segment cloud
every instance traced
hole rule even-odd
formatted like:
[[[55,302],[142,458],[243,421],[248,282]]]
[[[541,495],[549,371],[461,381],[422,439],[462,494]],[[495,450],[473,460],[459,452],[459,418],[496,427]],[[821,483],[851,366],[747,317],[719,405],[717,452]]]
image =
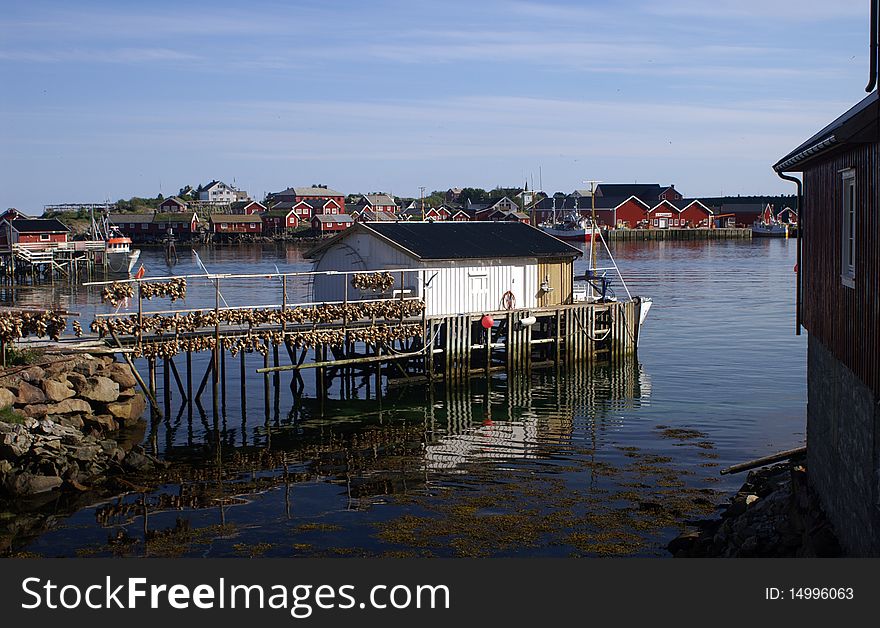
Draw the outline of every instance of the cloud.
[[[129,63],[174,62],[193,61],[202,60],[199,56],[182,51],[165,48],[120,48],[105,50],[62,49],[37,51],[17,50],[0,50],[0,61],[43,63]]]

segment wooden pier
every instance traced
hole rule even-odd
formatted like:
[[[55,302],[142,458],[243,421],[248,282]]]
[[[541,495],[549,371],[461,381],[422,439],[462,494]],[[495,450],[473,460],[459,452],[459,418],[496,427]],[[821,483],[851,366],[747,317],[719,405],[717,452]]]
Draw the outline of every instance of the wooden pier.
[[[225,404],[227,380],[237,370],[243,397],[248,386],[261,378],[268,398],[270,376],[277,382],[282,373],[292,371],[291,388],[296,395],[304,392],[303,371],[314,370],[317,397],[325,397],[331,386],[352,387],[356,379],[370,378],[375,395],[387,384],[443,382],[452,385],[502,372],[514,377],[538,367],[570,367],[579,363],[614,362],[637,352],[642,302],[638,297],[624,302],[570,303],[550,306],[435,316],[427,315],[424,300],[389,286],[379,298],[325,303],[289,303],[287,297],[288,283],[318,273],[292,273],[269,275],[217,275],[103,282],[105,296],[130,297],[137,311],[99,315],[91,327],[112,348],[120,352],[126,360],[142,358],[148,367],[142,385],[157,413],[169,411],[169,402],[158,399],[158,373],[161,369],[165,396],[174,388],[191,408],[210,387],[215,411]],[[280,304],[251,307],[221,306],[223,281],[267,279],[279,289]],[[144,294],[169,295],[175,290],[186,292],[186,280],[208,282],[214,293],[214,308],[146,310]],[[409,269],[401,271],[357,271],[332,273],[348,280],[355,275],[398,276],[395,283],[405,286],[404,272],[429,273]],[[261,353],[262,365],[248,367],[245,354]],[[209,360],[193,360],[194,354],[208,354]],[[237,367],[229,364],[227,358],[239,357]]]
[[[612,241],[652,241],[675,240],[711,240],[734,239],[751,239],[752,233],[751,228],[722,228],[708,229],[704,228],[686,229],[656,229],[612,229],[607,232],[606,239]]]

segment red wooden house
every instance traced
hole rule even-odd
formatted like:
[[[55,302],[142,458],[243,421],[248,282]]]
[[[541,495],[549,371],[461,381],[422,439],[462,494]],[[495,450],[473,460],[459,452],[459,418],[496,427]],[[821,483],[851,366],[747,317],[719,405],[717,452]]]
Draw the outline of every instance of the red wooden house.
[[[645,223],[648,219],[648,215],[649,205],[636,196],[631,195],[615,207],[615,222],[616,226],[635,228]]]
[[[16,244],[36,246],[41,245],[49,245],[67,242],[69,234],[69,230],[65,225],[55,218],[48,219],[16,218],[12,220],[5,219],[0,222],[2,229],[2,239],[0,243],[7,246]]]
[[[681,199],[675,203],[680,209],[680,226],[684,226],[704,228],[714,228],[714,214],[713,210],[697,199],[691,200]]]
[[[234,202],[230,206],[230,213],[239,215],[258,214],[265,212],[267,208],[259,202],[252,200],[243,200]]]
[[[301,201],[314,200],[330,200],[334,201],[337,208],[337,213],[341,212],[345,205],[345,199],[342,193],[326,187],[292,187],[277,193],[273,193],[269,195],[270,205],[274,206],[278,202],[288,202],[297,203]]]
[[[187,211],[188,207],[187,203],[181,199],[175,196],[166,199],[159,205],[158,212],[183,212]]]
[[[212,214],[209,219],[211,232],[216,239],[239,239],[244,235],[257,236],[262,234],[263,221],[261,216],[257,215]]]
[[[347,214],[319,214],[312,217],[311,224],[314,231],[318,234],[323,234],[341,231],[351,226],[354,222],[351,216]]]
[[[680,212],[679,208],[669,201],[664,200],[653,207],[647,212],[649,223],[649,228],[658,228],[663,229],[680,227]]]
[[[293,207],[288,209],[275,209],[264,212],[261,216],[263,223],[263,229],[264,233],[273,233],[278,234],[290,230],[296,229],[300,224],[300,220]]]

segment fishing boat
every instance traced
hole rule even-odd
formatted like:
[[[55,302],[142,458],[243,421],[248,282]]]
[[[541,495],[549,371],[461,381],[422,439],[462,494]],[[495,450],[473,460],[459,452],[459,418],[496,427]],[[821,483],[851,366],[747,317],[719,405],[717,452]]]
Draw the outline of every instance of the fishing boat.
[[[789,224],[780,221],[773,211],[773,206],[768,204],[760,217],[753,222],[752,227],[752,237],[788,237],[789,233]]]
[[[114,225],[110,227],[110,231],[106,240],[106,247],[105,251],[107,268],[109,273],[130,275],[139,258],[140,250],[131,248],[132,240],[126,236]]]
[[[93,213],[91,220],[90,237],[95,242],[104,242],[103,259],[96,259],[97,263],[102,263],[108,274],[129,276],[139,259],[140,249],[132,249],[132,240],[123,234],[119,228],[110,222],[108,213],[104,212],[101,217],[100,221],[96,221]]]
[[[540,224],[539,228],[546,233],[564,241],[589,242],[595,237],[598,230],[589,219],[573,214],[569,214],[561,220]]]

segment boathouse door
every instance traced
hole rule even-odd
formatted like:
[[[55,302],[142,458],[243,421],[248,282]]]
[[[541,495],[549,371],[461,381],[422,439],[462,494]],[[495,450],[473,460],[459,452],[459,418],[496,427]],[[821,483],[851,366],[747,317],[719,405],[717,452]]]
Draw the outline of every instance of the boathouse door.
[[[572,294],[572,264],[570,260],[547,260],[538,263],[537,291],[537,302],[539,307],[548,307],[563,304],[570,303]]]

